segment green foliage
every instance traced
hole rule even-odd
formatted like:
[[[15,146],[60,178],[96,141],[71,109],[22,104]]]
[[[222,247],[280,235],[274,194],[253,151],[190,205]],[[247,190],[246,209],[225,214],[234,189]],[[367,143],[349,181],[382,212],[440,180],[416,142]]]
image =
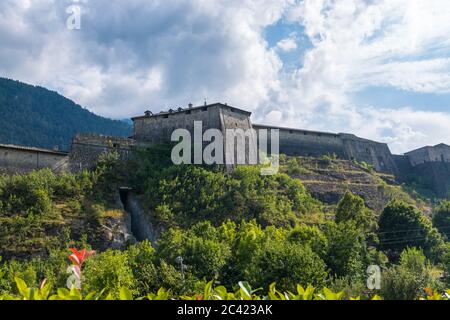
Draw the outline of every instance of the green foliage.
[[[316,254],[312,250],[308,245],[303,246],[293,243],[285,243],[278,241],[267,245],[267,249],[263,251],[256,261],[256,267],[259,272],[254,275],[255,281],[259,286],[266,288],[275,280],[280,286],[286,290],[295,290],[294,283],[308,283],[316,285],[324,285],[327,275],[326,266],[322,259]]]
[[[450,240],[450,201],[444,201],[436,208],[435,208],[433,216],[433,226],[437,228],[441,233],[441,234],[445,235],[448,240]]]
[[[294,225],[302,215],[309,211],[319,210],[319,203],[308,195],[300,181],[292,179],[286,175],[262,176],[258,167],[243,166],[238,168],[231,174],[226,174],[222,171],[193,166],[173,166],[162,171],[155,177],[149,177],[145,189],[145,197],[147,206],[156,219],[161,217],[163,221],[155,220],[159,222],[166,222],[168,215],[171,219],[171,224],[186,227],[206,219],[218,224],[228,219],[236,221],[256,219],[260,223],[264,225],[276,225],[281,226]]]
[[[414,248],[410,248],[403,251],[400,257],[400,265],[392,267],[383,272],[382,276],[381,293],[383,297],[389,300],[393,299],[398,300],[412,300],[417,298],[424,293],[425,288],[433,285],[433,280],[430,268],[422,251]]]
[[[449,249],[429,220],[415,208],[399,202],[391,202],[381,216],[377,233],[377,218],[360,197],[348,192],[338,204],[334,222],[332,214],[324,215],[321,203],[310,196],[300,181],[283,174],[262,177],[258,167],[241,166],[229,174],[217,167],[189,166],[174,166],[166,160],[171,151],[163,146],[139,149],[129,161],[119,161],[116,153],[104,153],[94,173],[54,175],[49,169],[25,175],[0,176],[0,250],[6,261],[0,261],[0,293],[6,297],[31,299],[44,298],[38,290],[26,291],[22,282],[18,291],[16,278],[37,289],[44,278],[56,289],[66,286],[67,246],[88,247],[88,243],[99,252],[86,262],[82,275],[82,291],[59,289],[50,293],[48,299],[123,299],[142,298],[153,300],[176,298],[197,299],[334,299],[367,298],[373,295],[365,287],[367,265],[376,264],[384,269],[388,262],[384,252],[389,254],[392,263],[385,271],[386,298],[417,298],[428,285],[436,290],[425,299],[437,299],[444,286],[438,279],[445,270],[449,274]],[[148,217],[161,235],[153,248],[148,241],[136,244],[120,250],[107,250],[111,245],[111,238],[106,239],[105,230],[113,223],[124,224],[123,212],[114,206],[120,186],[129,186],[143,197]],[[400,254],[409,244],[420,248],[435,265],[425,259],[421,251],[408,250]],[[321,219],[308,219],[315,215],[321,215]],[[296,283],[309,284],[306,289]],[[277,283],[281,291],[272,283]]]
[[[239,282],[239,288],[235,291],[228,291],[226,287],[222,286],[214,286],[214,282],[212,281],[205,284],[201,292],[190,296],[180,296],[179,299],[184,300],[251,300],[255,301],[262,300],[346,300],[344,291],[336,292],[326,287],[320,289],[310,285],[305,288],[298,284],[294,292],[289,291],[281,292],[277,289],[275,283],[271,284],[265,294],[259,289],[255,290],[246,282]],[[92,292],[83,296],[79,290],[75,289],[70,290],[63,288],[57,289],[55,294],[51,295],[51,286],[48,284],[44,284],[38,289],[30,287],[20,278],[16,278],[16,285],[20,294],[14,295],[6,294],[0,295],[0,300],[115,300],[113,299],[122,300],[168,300],[171,296],[165,289],[161,288],[155,293],[150,293],[143,297],[135,297],[128,287],[120,287],[117,293],[108,293],[104,290],[97,292]],[[430,289],[426,297],[420,297],[421,300],[444,300],[449,298]],[[375,295],[369,300],[381,300],[381,296]],[[358,297],[349,297],[348,300],[362,300]],[[445,293],[449,294],[450,290]]]
[[[442,252],[441,251],[444,244],[442,238],[436,230],[432,228],[431,222],[414,207],[398,201],[393,201],[385,208],[380,217],[379,224],[379,236],[381,244],[381,248],[394,258],[398,257],[403,250],[408,247],[413,247],[422,248],[427,256],[434,260],[438,260]]]
[[[86,261],[83,270],[83,290],[86,292],[94,291],[99,288],[103,288],[110,292],[118,292],[120,287],[132,287],[134,279],[132,270],[128,263],[128,257],[127,253],[116,250],[109,250],[100,255],[95,255]]]
[[[369,209],[365,206],[364,200],[360,197],[351,193],[348,190],[338,204],[336,211],[336,223],[351,221],[355,221],[357,227],[361,229],[370,240],[373,244],[377,241],[376,236],[376,231],[378,227],[376,219],[374,212]]]
[[[78,239],[82,236],[70,230],[68,235],[65,229],[66,223],[71,222],[70,229],[76,229],[77,225],[81,225],[89,223],[90,218],[84,210],[96,182],[95,174],[84,172],[76,175],[72,174],[65,174],[57,175],[46,169],[27,174],[5,175],[0,175],[0,251],[5,258],[25,258],[32,255],[48,255],[49,249],[61,247],[71,240],[72,236]],[[95,230],[90,234],[95,235]],[[95,240],[92,236],[89,240]]]
[[[57,146],[62,150],[67,150],[74,135],[78,133],[96,133],[115,136],[129,136],[131,132],[131,126],[125,122],[107,119],[96,115],[58,94],[45,89],[2,78],[0,78],[0,113],[5,116],[0,117],[0,142],[12,144],[25,145],[35,147],[52,148]]]
[[[311,249],[323,259],[325,259],[327,254],[328,248],[328,240],[321,230],[315,226],[311,226],[301,225],[297,226],[290,231],[287,237],[288,241],[299,244],[304,244],[308,245]]]
[[[162,236],[158,243],[158,254],[160,258],[163,258],[170,262],[175,263],[176,257],[184,257],[184,263],[188,265],[194,275],[199,278],[217,278],[222,268],[223,268],[231,254],[230,244],[221,239],[220,228],[216,229],[208,222],[204,222],[193,226],[190,230],[184,231],[177,229],[171,229]]]
[[[355,221],[349,221],[337,223],[331,222],[326,225],[324,229],[324,232],[328,242],[328,253],[325,259],[326,264],[331,270],[332,274],[336,277],[342,277],[348,275],[354,279],[358,279],[364,276],[365,266],[368,265],[369,258],[366,246],[364,234],[356,225]]]

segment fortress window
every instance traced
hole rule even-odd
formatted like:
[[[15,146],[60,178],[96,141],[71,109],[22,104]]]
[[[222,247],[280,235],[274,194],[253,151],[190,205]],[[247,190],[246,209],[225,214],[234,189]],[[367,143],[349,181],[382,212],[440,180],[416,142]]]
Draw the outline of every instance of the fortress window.
[[[205,110],[206,112],[208,108],[207,107],[203,107],[201,110],[204,112]]]
[[[305,135],[307,135],[307,132],[302,133]]]
[[[165,120],[166,119],[170,117],[168,115],[164,115]]]
[[[191,111],[189,109],[187,112],[186,110],[186,114],[191,114]]]
[[[292,134],[293,134],[293,130],[289,130],[289,133]]]

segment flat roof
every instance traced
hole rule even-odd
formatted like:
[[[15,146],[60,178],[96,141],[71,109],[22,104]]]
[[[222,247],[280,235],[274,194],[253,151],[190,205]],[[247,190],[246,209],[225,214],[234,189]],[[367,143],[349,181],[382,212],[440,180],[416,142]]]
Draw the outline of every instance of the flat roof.
[[[327,135],[337,137],[340,135],[335,133],[317,131],[300,129],[296,128],[282,127],[268,125],[258,124],[253,124],[253,127],[266,128],[271,129],[275,129],[293,131],[300,132],[304,132],[312,134],[321,135]]]
[[[15,145],[7,144],[0,144],[0,148],[3,149],[15,150],[28,151],[38,152],[43,153],[59,155],[68,155],[68,153],[66,152],[58,151],[47,149],[31,147]]]
[[[410,151],[405,153],[405,155],[411,154],[413,153],[427,149],[435,149],[433,148],[443,147],[450,148],[450,146],[446,144],[442,143],[441,143],[434,146],[426,146]]]
[[[173,112],[165,111],[148,116],[144,115],[131,118],[133,121],[146,118],[156,117],[170,115],[178,114],[193,110],[197,110],[205,108],[215,107],[220,106],[218,107],[226,108],[246,114],[249,116],[251,115],[251,112],[222,103],[213,103],[215,104],[210,104],[188,108],[184,108],[181,110],[173,110]]]

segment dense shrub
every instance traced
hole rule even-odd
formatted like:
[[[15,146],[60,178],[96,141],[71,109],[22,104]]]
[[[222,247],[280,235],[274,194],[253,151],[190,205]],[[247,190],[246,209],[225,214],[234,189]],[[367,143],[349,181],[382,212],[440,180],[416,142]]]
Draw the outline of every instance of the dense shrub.
[[[433,228],[431,222],[419,211],[414,207],[398,201],[393,201],[385,208],[381,215],[379,222],[379,236],[381,244],[380,247],[388,253],[392,258],[398,258],[401,252],[408,247],[413,247],[422,248],[427,256],[435,261],[438,260],[442,252],[444,244],[443,240],[439,233]]]
[[[400,256],[400,264],[392,267],[383,272],[382,276],[381,293],[384,298],[391,300],[413,300],[424,294],[425,288],[434,286],[430,268],[422,251],[414,248],[409,249],[405,249]]]
[[[450,201],[444,201],[436,208],[435,209],[433,215],[433,226],[437,228],[441,233],[441,234],[446,236],[447,240],[450,240]]]

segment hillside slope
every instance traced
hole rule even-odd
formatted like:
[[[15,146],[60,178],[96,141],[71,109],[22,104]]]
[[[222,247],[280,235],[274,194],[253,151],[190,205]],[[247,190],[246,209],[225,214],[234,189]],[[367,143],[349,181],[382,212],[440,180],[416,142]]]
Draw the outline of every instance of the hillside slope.
[[[332,159],[326,157],[322,158],[293,157],[284,159],[281,164],[281,170],[294,178],[300,179],[305,187],[311,194],[312,196],[326,204],[331,205],[336,205],[348,190],[354,194],[358,195],[364,199],[366,206],[377,212],[381,212],[391,199],[400,199],[404,201],[415,205],[419,207],[426,213],[430,210],[429,206],[417,197],[413,197],[407,192],[405,188],[397,183],[394,176],[377,172],[360,164],[351,161]]]
[[[67,150],[73,136],[77,133],[95,133],[118,136],[128,136],[131,132],[131,126],[125,122],[104,118],[94,114],[57,93],[41,87],[33,86],[16,81],[0,78],[0,134],[0,143],[22,145],[46,148],[52,148],[57,146],[62,150]]]

